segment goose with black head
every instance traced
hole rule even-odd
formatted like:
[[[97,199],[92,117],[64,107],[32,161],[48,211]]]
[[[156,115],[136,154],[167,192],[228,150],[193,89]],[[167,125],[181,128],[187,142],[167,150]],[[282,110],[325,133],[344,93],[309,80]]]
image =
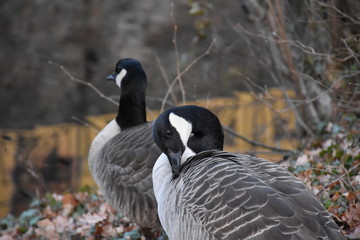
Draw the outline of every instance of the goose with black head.
[[[145,94],[147,82],[147,77],[141,65],[137,60],[131,59],[120,59],[116,65],[115,72],[107,77],[108,80],[113,80],[120,89],[120,96],[118,112],[115,118],[102,130],[97,134],[92,143],[89,152],[88,162],[91,173],[101,192],[109,203],[127,217],[138,224],[147,239],[155,239],[157,231],[161,229],[157,214],[156,205],[151,178],[151,174],[153,166],[160,153],[152,138],[152,134],[153,122],[147,122],[146,117],[146,111]]]
[[[158,204],[158,212],[160,220],[165,231],[171,240],[219,239],[234,240],[242,239],[263,240],[283,240],[345,239],[340,230],[328,212],[309,189],[289,172],[275,163],[247,155],[230,153],[222,151],[224,136],[220,122],[216,116],[207,109],[195,106],[183,106],[168,110],[162,113],[155,122],[153,133],[154,140],[163,153],[156,162],[153,171],[153,180],[155,196]]]

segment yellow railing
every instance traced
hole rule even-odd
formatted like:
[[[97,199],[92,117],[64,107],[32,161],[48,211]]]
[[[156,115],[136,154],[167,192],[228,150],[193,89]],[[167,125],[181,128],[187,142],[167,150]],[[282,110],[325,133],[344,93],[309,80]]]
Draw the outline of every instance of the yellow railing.
[[[16,184],[24,191],[28,191],[34,193],[48,191],[64,191],[88,184],[95,185],[88,170],[87,161],[88,150],[92,140],[97,133],[96,129],[102,129],[108,122],[114,118],[116,114],[107,114],[98,116],[93,116],[86,118],[92,127],[77,123],[67,123],[48,126],[39,126],[29,130],[1,130],[0,151],[0,217],[4,216],[9,210],[9,203],[15,190],[12,175],[20,184]],[[186,103],[207,107],[217,115],[224,126],[228,126],[243,136],[260,142],[267,145],[280,147],[286,149],[295,149],[296,141],[291,134],[295,128],[295,117],[291,110],[286,110],[286,104],[282,96],[282,91],[275,89],[271,89],[266,96],[260,97],[247,92],[236,92],[233,97],[202,100]],[[225,150],[235,152],[257,151],[264,150],[258,147],[252,146],[244,141],[226,133],[225,142]],[[42,179],[46,171],[56,171],[49,175],[62,176],[62,182],[56,183]],[[280,155],[267,155],[259,155],[276,162],[280,159]],[[153,111],[147,115],[150,122],[158,115],[160,111]],[[293,96],[293,92],[288,92],[288,96]]]

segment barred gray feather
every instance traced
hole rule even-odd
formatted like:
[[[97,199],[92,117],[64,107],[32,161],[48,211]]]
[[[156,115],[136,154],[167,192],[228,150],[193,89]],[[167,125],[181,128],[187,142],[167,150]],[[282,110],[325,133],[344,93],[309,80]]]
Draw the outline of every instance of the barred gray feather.
[[[106,200],[123,214],[141,226],[146,226],[150,228],[159,228],[160,224],[157,215],[156,201],[154,195],[151,177],[152,168],[157,158],[161,153],[152,139],[151,134],[153,123],[146,123],[135,127],[124,130],[107,142],[95,158],[100,159],[94,162],[93,171],[94,178],[97,179],[97,183]]]
[[[229,240],[242,239],[256,240],[327,239],[345,239],[332,217],[306,186],[286,170],[274,163],[247,155],[235,154],[215,150],[202,152],[188,159],[183,166],[179,177],[172,179],[168,184],[167,196],[163,196],[164,201],[159,202],[159,211],[161,222],[166,222],[164,228],[169,235],[170,239],[225,239]]]

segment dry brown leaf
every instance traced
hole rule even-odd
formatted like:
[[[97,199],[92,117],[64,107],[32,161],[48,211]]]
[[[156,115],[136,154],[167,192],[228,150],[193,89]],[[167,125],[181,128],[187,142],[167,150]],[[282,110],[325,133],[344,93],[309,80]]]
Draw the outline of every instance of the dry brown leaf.
[[[330,180],[331,176],[329,175],[321,175],[316,178],[320,181],[319,182],[325,185],[330,182]]]
[[[123,230],[123,226],[119,227],[114,227],[109,221],[108,223],[102,226],[102,236],[106,238],[110,238],[116,236],[120,233],[122,233],[124,229]]]
[[[78,193],[74,193],[75,198],[80,202],[87,202],[88,200],[89,194],[85,192],[76,192]]]
[[[45,218],[50,219],[54,218],[57,214],[58,213],[56,213],[53,211],[52,211],[50,206],[46,206],[44,210],[43,209],[43,214]]]
[[[295,164],[295,166],[299,166],[304,165],[309,162],[309,159],[307,155],[306,154],[302,154],[304,155],[299,156],[296,161]]]
[[[351,202],[355,202],[357,198],[357,193],[352,191],[349,192],[345,195],[348,201]]]
[[[360,238],[360,225],[357,226],[351,231],[349,235],[350,239],[356,239]]]
[[[340,196],[341,198],[341,194],[339,192],[335,192],[333,196],[331,197],[331,201],[334,202],[336,202],[339,198]]]
[[[55,226],[52,221],[51,221],[48,219],[42,219],[44,220],[40,220],[37,224],[38,228],[35,229],[35,232],[37,236],[43,236],[49,239],[57,239],[59,238],[59,234],[55,231]]]
[[[75,233],[79,234],[81,236],[87,236],[88,232],[89,233],[91,226],[87,224],[82,223],[78,225],[75,228]]]
[[[334,188],[339,184],[341,183],[338,181],[331,183],[328,187],[329,189],[333,189]]]
[[[73,194],[67,193],[69,194],[65,194],[62,199],[62,203],[64,204],[68,204],[75,205],[75,206],[79,204],[79,201],[77,200]]]
[[[2,235],[4,236],[0,236],[0,240],[14,240],[14,238],[9,235]]]
[[[87,213],[83,214],[79,219],[79,222],[89,224],[95,224],[102,221],[106,219],[106,216],[103,216],[96,213]]]
[[[79,201],[75,198],[73,194],[65,194],[62,199],[63,207],[62,215],[63,214],[65,216],[69,216],[73,211],[76,207],[77,206],[79,205]]]
[[[56,201],[61,202],[63,198],[63,195],[55,193],[51,194],[51,195]]]
[[[103,232],[103,226],[106,225],[106,220],[98,222],[95,224],[95,228],[93,232],[93,235],[97,236],[101,236]]]
[[[134,230],[138,229],[138,226],[134,224],[129,224],[129,225],[124,227],[124,231],[126,232],[130,232]]]
[[[351,229],[357,227],[359,224],[360,226],[360,202],[351,205],[346,211],[343,217],[343,220],[346,221],[349,225]]]
[[[57,232],[60,233],[64,232],[66,230],[70,230],[72,228],[73,224],[73,223],[72,219],[70,219],[64,216],[60,215],[57,215],[53,220],[53,222],[55,226]]]
[[[339,207],[338,205],[333,205],[329,207],[328,210],[332,215],[337,216],[338,215],[338,211]]]

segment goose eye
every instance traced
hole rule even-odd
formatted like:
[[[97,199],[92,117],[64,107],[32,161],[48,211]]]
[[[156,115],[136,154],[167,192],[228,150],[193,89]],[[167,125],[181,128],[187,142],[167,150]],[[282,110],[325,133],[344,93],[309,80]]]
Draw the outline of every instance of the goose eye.
[[[204,133],[200,131],[195,131],[191,133],[190,136],[191,137],[202,138],[204,135]]]
[[[166,136],[169,137],[171,136],[172,132],[172,130],[171,129],[167,129],[166,132]]]

